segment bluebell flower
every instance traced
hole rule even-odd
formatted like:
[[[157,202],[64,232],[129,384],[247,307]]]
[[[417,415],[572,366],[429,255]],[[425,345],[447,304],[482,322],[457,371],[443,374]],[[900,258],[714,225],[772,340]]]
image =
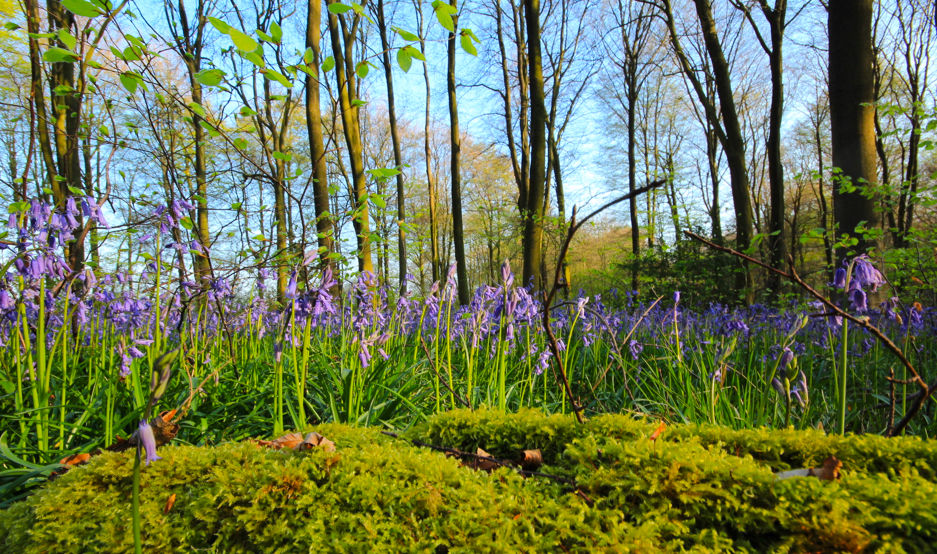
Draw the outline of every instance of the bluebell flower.
[[[149,465],[150,462],[163,459],[157,455],[157,450],[154,433],[148,421],[144,419],[140,421],[138,428],[138,436],[146,452],[146,465]]]

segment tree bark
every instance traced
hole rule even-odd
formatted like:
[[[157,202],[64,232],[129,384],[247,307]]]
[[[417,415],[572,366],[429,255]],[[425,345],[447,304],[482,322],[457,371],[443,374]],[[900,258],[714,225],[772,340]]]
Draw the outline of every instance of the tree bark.
[[[378,24],[382,48],[382,57],[387,91],[389,124],[395,165],[399,172],[396,176],[397,210],[398,265],[399,283],[399,291],[402,297],[406,292],[407,270],[405,223],[405,194],[402,157],[395,108],[394,90],[389,42],[387,36],[387,27],[384,12],[384,0],[379,0],[377,6]]]
[[[523,214],[524,222],[523,247],[523,283],[526,285],[532,281],[535,289],[539,290],[544,286],[540,279],[539,264],[541,256],[543,225],[544,221],[543,202],[545,193],[546,131],[547,116],[545,102],[541,52],[540,7],[539,0],[524,0],[525,19],[528,42],[528,72],[531,110],[530,119],[530,180]]]
[[[874,197],[862,193],[864,189],[877,183],[873,96],[873,56],[871,27],[873,0],[830,0],[828,10],[829,34],[829,87],[833,167],[840,170],[833,189],[834,214],[840,234],[847,234],[856,239],[855,252],[866,252],[876,246],[876,241],[863,232],[862,228],[874,229],[878,222]],[[836,255],[844,257],[848,249],[841,246]]]
[[[450,32],[448,40],[447,90],[448,94],[450,123],[450,176],[453,226],[453,238],[455,251],[458,286],[458,296],[460,304],[466,305],[470,302],[464,243],[461,185],[460,158],[461,142],[460,138],[455,74],[456,38],[456,32]],[[454,28],[458,30],[458,14],[452,16]],[[455,0],[451,1],[450,6],[456,7]]]
[[[358,107],[352,104],[352,100],[357,99],[354,80],[354,65],[351,59],[358,21],[356,17],[349,30],[341,24],[337,15],[329,11],[328,23],[339,91],[339,100],[345,140],[351,166],[352,180],[353,225],[356,233],[358,249],[357,255],[359,271],[373,272],[374,268],[371,253],[368,194],[363,161],[363,152],[358,115]],[[337,0],[329,0],[329,4],[333,3]]]
[[[310,153],[313,170],[313,192],[318,246],[321,268],[329,267],[336,274],[332,254],[335,235],[333,219],[329,206],[328,180],[320,102],[320,82],[319,78],[321,51],[321,2],[317,0],[308,0],[307,25],[305,40],[306,47],[311,50],[312,58],[308,65],[315,75],[307,74],[305,80],[305,97],[306,123],[310,146]]]

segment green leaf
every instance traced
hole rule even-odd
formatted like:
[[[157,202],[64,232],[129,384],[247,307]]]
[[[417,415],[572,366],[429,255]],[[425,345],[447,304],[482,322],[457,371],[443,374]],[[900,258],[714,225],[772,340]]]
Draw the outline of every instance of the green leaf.
[[[197,72],[194,78],[201,84],[207,86],[217,86],[222,82],[226,74],[222,69],[207,69]]]
[[[273,38],[268,34],[262,30],[258,29],[256,32],[258,36],[261,40],[269,43],[273,43],[275,42]]]
[[[131,45],[124,49],[123,54],[123,59],[126,61],[137,61],[141,59],[140,50],[136,47]]]
[[[381,195],[377,194],[371,195],[371,200],[374,205],[383,210],[386,206],[386,201]]]
[[[280,151],[274,151],[272,155],[276,159],[281,161],[288,162],[292,160],[292,155],[288,153],[278,152]]]
[[[274,42],[279,44],[282,38],[282,30],[280,26],[276,22],[272,22],[269,30]]]
[[[248,144],[247,140],[243,138],[239,137],[240,138],[236,138],[233,142],[234,146],[239,149],[243,149],[247,148]]]
[[[473,56],[477,56],[478,52],[473,43],[471,35],[463,31],[461,34],[460,41],[462,49],[469,54]]]
[[[421,51],[412,46],[409,45],[404,48],[411,57],[419,60],[425,62],[425,57]]]
[[[405,48],[400,48],[397,53],[397,58],[398,64],[404,72],[408,72],[412,64],[412,59],[411,57]]]
[[[220,131],[219,131],[205,119],[199,119],[200,126],[204,128],[208,133],[211,138],[216,138],[221,135]]]
[[[59,39],[66,48],[73,51],[75,50],[77,45],[77,41],[75,37],[70,34],[66,29],[62,28],[57,33]]]
[[[293,84],[282,74],[272,69],[267,68],[261,71],[266,79],[278,82],[286,88],[292,88]]]
[[[203,118],[207,116],[203,106],[198,103],[194,102],[189,102],[188,106],[192,112]]]
[[[59,62],[72,63],[78,61],[79,57],[77,54],[69,50],[55,47],[49,47],[43,55],[43,59],[48,62],[55,63]]]
[[[231,28],[227,23],[219,19],[212,17],[208,17],[209,22],[220,32],[227,35]]]
[[[242,203],[238,202],[230,204],[230,209],[233,210],[238,211],[241,209]]]
[[[20,29],[19,25],[10,21],[9,21],[4,24],[4,28],[9,31],[14,31]]]
[[[77,196],[81,197],[85,196],[85,192],[81,189],[70,185],[66,188],[75,196]]]
[[[364,79],[367,75],[369,71],[369,63],[365,61],[362,61],[357,64],[355,69],[356,73],[360,78]]]
[[[240,115],[243,117],[249,117],[257,114],[257,112],[247,106],[242,106],[239,111]]]
[[[384,179],[395,176],[401,173],[400,169],[394,168],[375,168],[377,169],[367,170],[366,172],[378,179]]]
[[[328,11],[336,15],[340,15],[349,11],[353,9],[352,7],[338,2],[334,2],[328,5]]]
[[[419,42],[419,37],[411,32],[405,30],[398,27],[392,27],[392,30],[398,34],[402,38],[406,41],[415,42]]]
[[[308,65],[312,64],[314,60],[314,53],[311,47],[307,48],[303,55],[303,62]]]
[[[323,61],[322,65],[322,69],[324,72],[328,72],[332,70],[335,66],[335,62],[334,57],[330,56]]]
[[[229,33],[230,38],[236,47],[240,50],[246,52],[254,52],[259,46],[258,42],[248,35],[238,29],[231,27]]]
[[[239,51],[239,55],[246,60],[250,62],[256,66],[260,68],[264,68],[265,64],[264,60],[258,52],[254,51],[249,52]]]
[[[138,79],[136,76],[129,72],[123,72],[119,78],[121,83],[124,87],[130,94],[134,94],[139,84]]]
[[[74,14],[85,17],[93,18],[101,14],[100,10],[90,3],[85,0],[62,0],[61,5]]]
[[[355,99],[351,101],[352,106],[357,107],[367,105],[368,102],[360,99]]]
[[[191,220],[188,216],[182,218],[179,222],[184,228],[188,230],[193,230],[194,226]]]
[[[442,26],[451,33],[455,33],[455,24],[452,17],[456,12],[455,8],[440,0],[434,0],[432,5],[437,19]]]

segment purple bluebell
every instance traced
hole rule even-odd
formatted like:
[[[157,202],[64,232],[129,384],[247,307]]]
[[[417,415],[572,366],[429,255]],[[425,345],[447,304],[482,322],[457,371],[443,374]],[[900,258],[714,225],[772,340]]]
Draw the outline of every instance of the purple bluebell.
[[[879,286],[885,284],[885,279],[881,272],[877,270],[865,254],[856,258],[854,262],[853,276],[860,286],[865,287],[871,287],[874,293]]]
[[[835,288],[842,289],[846,288],[846,281],[847,273],[845,268],[841,267],[835,271],[834,276],[833,283],[832,283]]]
[[[149,465],[150,462],[162,459],[161,457],[157,455],[157,448],[154,433],[148,421],[144,419],[140,421],[138,428],[138,437],[144,447],[146,454],[146,465]]]

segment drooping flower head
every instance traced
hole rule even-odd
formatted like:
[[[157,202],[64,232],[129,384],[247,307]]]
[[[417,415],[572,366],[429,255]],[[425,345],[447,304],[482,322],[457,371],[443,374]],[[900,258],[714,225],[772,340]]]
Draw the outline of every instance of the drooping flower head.
[[[152,461],[163,459],[157,455],[157,450],[155,438],[152,428],[146,419],[140,421],[138,428],[138,436],[146,452],[146,466]]]

